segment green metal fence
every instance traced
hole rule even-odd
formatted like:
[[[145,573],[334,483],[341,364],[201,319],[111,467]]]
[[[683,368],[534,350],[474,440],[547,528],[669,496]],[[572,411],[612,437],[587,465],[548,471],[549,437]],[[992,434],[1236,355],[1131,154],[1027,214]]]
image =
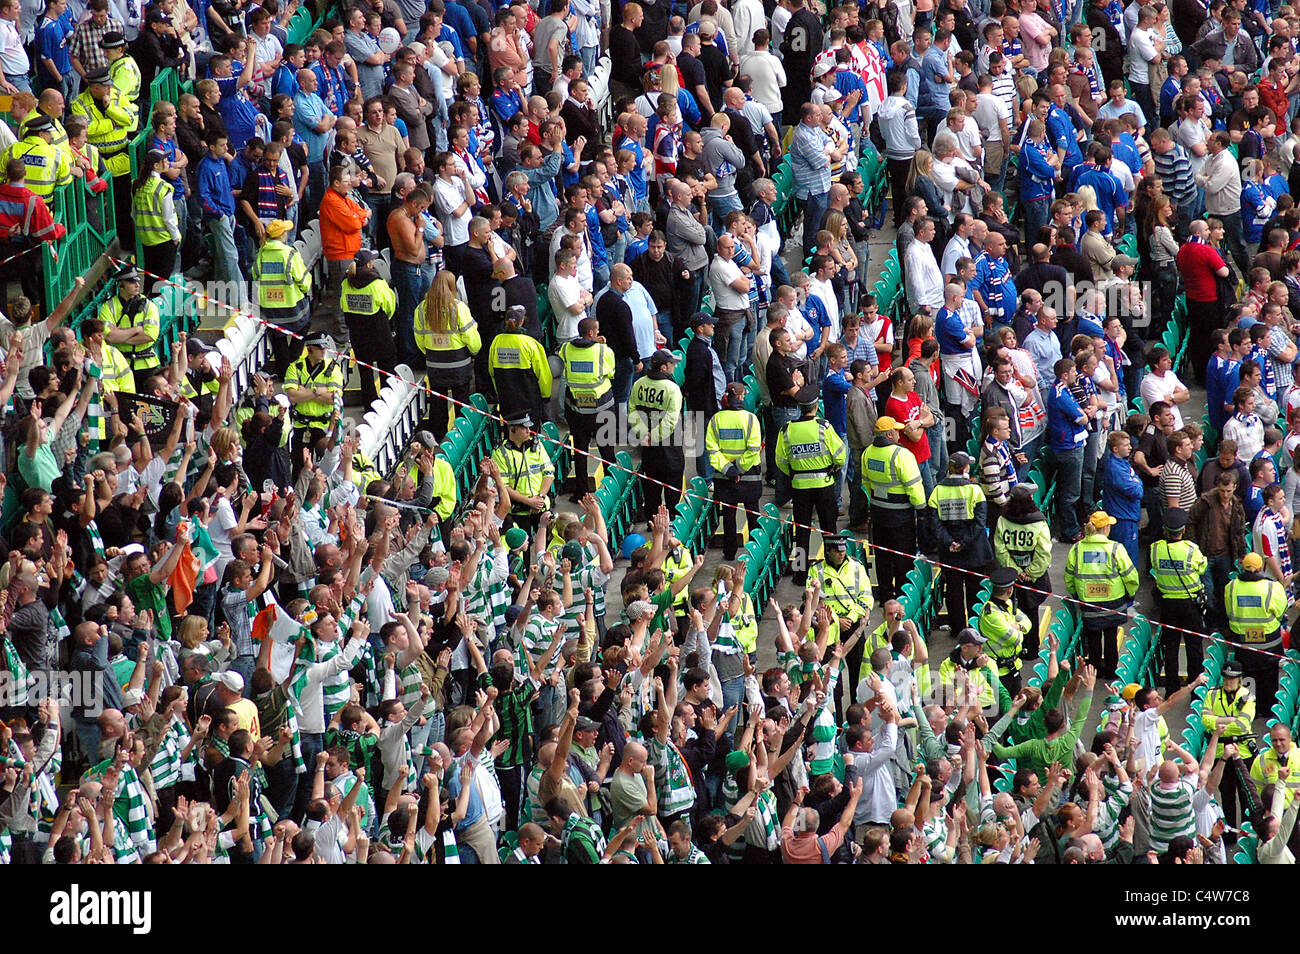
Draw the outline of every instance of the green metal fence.
[[[56,243],[44,243],[41,249],[46,315],[72,290],[76,278],[87,274],[112,243],[116,235],[113,205],[113,193],[111,187],[98,195],[89,192],[82,179],[74,179],[71,183],[55,190],[50,203],[50,210],[55,220],[64,224],[68,231],[67,236]]]

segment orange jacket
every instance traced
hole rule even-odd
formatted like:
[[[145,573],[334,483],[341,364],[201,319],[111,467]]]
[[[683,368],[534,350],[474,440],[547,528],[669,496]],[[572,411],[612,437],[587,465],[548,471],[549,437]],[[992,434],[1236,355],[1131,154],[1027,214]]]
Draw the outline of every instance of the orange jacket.
[[[361,243],[361,229],[370,216],[370,210],[350,197],[344,196],[330,187],[325,193],[319,208],[323,257],[335,261],[355,259]]]

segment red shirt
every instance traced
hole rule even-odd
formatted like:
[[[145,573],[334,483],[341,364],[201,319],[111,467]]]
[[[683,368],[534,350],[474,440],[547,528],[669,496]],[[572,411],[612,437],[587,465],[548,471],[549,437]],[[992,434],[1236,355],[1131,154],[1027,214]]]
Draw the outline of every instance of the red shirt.
[[[1177,267],[1184,279],[1186,297],[1197,302],[1207,302],[1218,301],[1218,292],[1216,278],[1217,269],[1226,268],[1226,263],[1212,247],[1206,244],[1189,243],[1181,246],[1176,259]]]
[[[891,394],[885,405],[884,415],[891,417],[901,424],[916,422],[924,417],[925,405],[914,390],[903,399]],[[913,453],[918,464],[928,460],[931,454],[928,436],[923,432],[919,440],[911,441],[900,431],[899,444]]]

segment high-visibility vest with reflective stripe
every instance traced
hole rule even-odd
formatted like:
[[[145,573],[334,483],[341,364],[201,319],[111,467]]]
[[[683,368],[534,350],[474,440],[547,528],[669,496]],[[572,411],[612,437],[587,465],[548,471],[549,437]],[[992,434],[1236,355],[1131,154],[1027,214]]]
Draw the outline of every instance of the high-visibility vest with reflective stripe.
[[[976,507],[986,500],[982,490],[974,483],[957,484],[939,483],[931,492],[928,502],[929,508],[935,511],[940,521],[965,521],[974,519]]]
[[[986,639],[985,651],[996,660],[999,676],[1007,676],[1021,669],[1019,654],[1023,646],[1023,638],[1032,626],[1028,616],[1011,602],[1001,603],[991,598],[985,601],[978,623],[979,631]]]
[[[444,522],[450,518],[457,502],[457,490],[456,477],[451,465],[445,458],[439,456],[434,458],[434,471],[431,479],[433,484],[432,492],[433,502],[433,508],[440,520]]]
[[[536,440],[532,440],[522,449],[512,445],[507,439],[493,451],[492,458],[507,485],[523,496],[540,496],[546,477],[554,477],[554,467],[547,453]],[[529,508],[517,505],[514,509],[517,513],[532,512]]]
[[[257,284],[259,305],[263,308],[283,309],[296,307],[311,289],[311,278],[297,249],[278,239],[268,239],[259,250],[252,267],[253,278]]]
[[[693,563],[692,553],[683,546],[679,546],[669,551],[664,558],[661,568],[665,576],[666,585],[670,586],[690,569]],[[684,587],[674,599],[673,606],[678,613],[683,612],[688,598],[688,587]]]
[[[1223,746],[1253,734],[1252,726],[1256,713],[1256,701],[1254,695],[1244,685],[1240,685],[1231,698],[1221,686],[1207,691],[1202,704],[1202,725],[1209,732],[1216,727],[1216,718],[1233,719],[1232,723],[1222,728],[1216,756],[1221,757],[1223,753]]]
[[[814,566],[813,575],[821,581],[822,600],[837,616],[853,622],[868,614],[874,606],[874,601],[869,574],[861,563],[846,555],[844,560],[837,568],[826,561]]]
[[[67,176],[68,160],[50,144],[35,136],[11,145],[2,158],[5,163],[12,159],[19,159],[26,169],[23,185],[44,199],[49,200],[62,177]]]
[[[711,467],[720,479],[731,464],[735,463],[741,472],[741,480],[751,482],[761,481],[761,464],[762,454],[761,431],[755,414],[749,411],[728,409],[717,412],[710,420],[706,433],[705,445]]]
[[[141,90],[142,77],[138,66],[129,53],[110,63],[108,69],[112,85],[122,98],[122,106],[133,115],[133,122],[130,129],[133,133],[139,128],[139,109],[138,102]]]
[[[481,335],[466,303],[457,301],[457,327],[451,331],[434,330],[428,319],[426,300],[419,301],[414,318],[414,336],[418,347],[425,355],[426,368],[442,371],[458,370],[470,367],[473,362],[472,356],[478,353],[481,348]]]
[[[869,498],[871,506],[896,510],[919,509],[925,505],[924,491],[919,469],[914,455],[907,449],[896,443],[873,444],[863,451],[861,462],[862,486]]]
[[[50,117],[53,124],[49,131],[51,135],[50,145],[56,149],[68,153],[69,161],[71,161],[71,151],[69,146],[66,132],[61,122],[56,118]],[[34,110],[24,119],[19,128],[18,138],[21,140],[34,137],[29,128],[31,122],[38,116],[44,115],[38,110]]]
[[[1259,578],[1249,579],[1238,577],[1228,583],[1224,593],[1225,608],[1230,630],[1239,642],[1250,644],[1255,648],[1270,649],[1281,644],[1281,622],[1287,607],[1286,595],[1281,585],[1272,580]]]
[[[98,315],[100,320],[119,329],[144,328],[149,335],[149,341],[142,343],[119,343],[115,345],[130,362],[134,371],[150,370],[162,366],[156,347],[161,329],[161,316],[155,303],[141,296],[136,297],[144,302],[143,307],[136,310],[133,316],[126,313],[126,305],[119,295],[114,295],[101,306]]]
[[[116,88],[111,88],[105,105],[101,108],[89,90],[82,92],[71,104],[71,113],[87,119],[87,140],[98,148],[103,158],[107,170],[111,176],[130,175],[130,157],[127,151],[129,132],[135,119]]]
[[[776,459],[783,472],[790,473],[792,489],[813,489],[831,486],[835,479],[834,473],[843,464],[846,446],[833,429],[825,421],[815,418],[801,418],[786,425],[779,436],[776,451]]]
[[[612,379],[614,371],[614,352],[605,344],[596,342],[578,346],[575,341],[568,341],[561,345],[559,355],[563,363],[566,382],[565,404],[567,408],[578,413],[594,413],[604,405],[612,402],[606,397],[612,395]]]
[[[1150,551],[1150,564],[1160,595],[1166,599],[1181,599],[1194,598],[1203,592],[1202,576],[1209,563],[1195,542],[1184,540],[1160,540],[1152,544]]]
[[[289,367],[284,380],[285,386],[309,390],[319,387],[328,387],[340,398],[346,381],[343,370],[338,362],[326,359],[313,371],[307,367],[307,356],[305,352]],[[336,406],[336,401],[314,399],[292,405],[291,416],[295,425],[301,427],[324,427],[328,422]]]
[[[133,206],[136,232],[143,246],[157,246],[172,240],[172,235],[163,212],[163,198],[165,193],[174,191],[172,186],[155,173],[137,190],[133,199]]]
[[[391,287],[381,278],[377,278],[363,286],[354,284],[351,276],[342,281],[340,303],[343,313],[364,316],[370,316],[381,313],[391,317],[396,310],[396,297]]]
[[[758,619],[752,598],[747,592],[741,592],[740,597],[741,607],[739,613],[730,620],[736,638],[744,652],[749,653],[755,652],[757,648],[758,628]]]
[[[1071,594],[1084,601],[1083,613],[1085,617],[1111,611],[1128,598],[1131,581],[1136,591],[1136,570],[1122,545],[1103,536],[1090,535],[1074,545],[1068,553],[1065,571],[1066,588]],[[1095,609],[1086,604],[1102,604],[1103,609]]]

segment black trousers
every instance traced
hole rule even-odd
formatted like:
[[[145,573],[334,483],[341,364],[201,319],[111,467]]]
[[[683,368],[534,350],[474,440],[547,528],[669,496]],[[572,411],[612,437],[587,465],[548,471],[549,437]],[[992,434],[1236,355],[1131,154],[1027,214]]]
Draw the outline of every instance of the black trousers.
[[[1031,623],[1030,631],[1025,635],[1022,651],[1027,659],[1038,656],[1040,643],[1039,636],[1041,620],[1041,608],[1052,588],[1049,573],[1044,573],[1039,579],[1029,584],[1030,589],[1018,585],[1014,592],[1017,607],[1027,615]]]
[[[945,567],[943,573],[944,596],[947,607],[950,629],[954,637],[967,625],[983,579],[983,573],[979,571],[963,570]]]
[[[1160,621],[1168,626],[1161,629],[1161,648],[1164,671],[1164,687],[1167,694],[1177,691],[1181,685],[1179,677],[1179,644],[1186,648],[1188,681],[1194,680],[1203,669],[1203,641],[1201,637],[1178,631],[1182,629],[1203,632],[1205,628],[1204,616],[1195,600],[1183,598],[1168,598],[1158,597],[1161,612]]]
[[[757,526],[758,516],[758,506],[762,493],[762,483],[758,480],[744,480],[734,483],[727,479],[719,477],[713,481],[714,496],[716,501],[721,504],[721,520],[723,531],[723,550],[724,560],[729,561],[734,560],[739,547],[738,520],[739,512],[736,505],[743,506],[750,532]]]
[[[887,158],[887,167],[890,184],[894,226],[896,230],[901,226],[903,217],[902,212],[902,205],[907,196],[906,185],[906,179],[910,165],[910,160],[899,160]]]
[[[574,451],[571,457],[570,474],[573,480],[573,494],[585,494],[589,489],[588,479],[589,469],[593,470],[586,453],[604,424],[608,423],[609,415],[617,414],[615,405],[611,402],[608,407],[591,413],[581,413],[565,405],[564,413]],[[617,448],[604,444],[597,444],[597,451],[602,459],[612,462]]]
[[[344,312],[343,316],[354,353],[358,360],[378,367],[391,374],[397,366],[397,355],[393,332],[386,317],[381,313],[362,315]],[[376,371],[357,365],[357,371],[359,378],[363,404],[367,410],[378,396],[378,389],[383,387],[387,382],[381,378],[376,388]]]
[[[147,285],[147,295],[156,296],[165,283],[162,279],[169,279],[175,268],[177,257],[177,244],[171,240],[155,245],[143,245],[143,268],[157,278],[149,278]]]
[[[915,518],[912,511],[897,511],[872,506],[871,511],[871,539],[877,574],[877,599],[880,604],[898,597],[909,572],[914,568],[917,547]],[[890,551],[878,548],[877,544],[883,547],[889,547]]]
[[[1249,775],[1250,765],[1253,759],[1243,745],[1239,745],[1239,757],[1226,760],[1223,774],[1219,789],[1219,800],[1224,814],[1225,824],[1239,828],[1241,821],[1249,819],[1257,829],[1261,820],[1253,809],[1258,804],[1258,794]],[[1238,809],[1238,800],[1240,796],[1240,813]]]
[[[1260,654],[1237,642],[1238,647],[1233,654],[1241,665],[1245,676],[1254,679],[1258,714],[1262,717],[1267,717],[1270,713],[1275,700],[1278,683],[1278,668],[1277,661],[1273,656]],[[1281,648],[1279,644],[1268,651],[1280,654]],[[1265,637],[1265,644],[1276,635],[1275,631]]]
[[[791,564],[795,582],[801,585],[806,579],[811,558],[809,552],[811,519],[815,510],[822,536],[833,535],[837,532],[838,510],[833,484],[824,487],[805,489],[794,488],[792,496],[793,518],[796,524],[795,535],[795,553]]]
[[[1118,626],[1107,626],[1096,624],[1085,619],[1083,625],[1087,662],[1096,668],[1099,675],[1103,675],[1107,678],[1113,678],[1117,670],[1118,660]]]
[[[666,506],[671,516],[681,498],[681,489],[684,472],[684,453],[681,447],[645,447],[642,456],[642,473],[649,479],[643,483],[646,520],[652,520],[661,503]]]
[[[460,377],[450,377],[444,372],[431,373],[427,380],[429,386],[457,401],[468,402],[473,393],[472,369],[467,368],[462,372],[456,372]],[[452,405],[447,397],[429,395],[427,416],[426,420],[429,428],[438,442],[442,442],[450,428]],[[363,373],[363,382],[367,378]]]

